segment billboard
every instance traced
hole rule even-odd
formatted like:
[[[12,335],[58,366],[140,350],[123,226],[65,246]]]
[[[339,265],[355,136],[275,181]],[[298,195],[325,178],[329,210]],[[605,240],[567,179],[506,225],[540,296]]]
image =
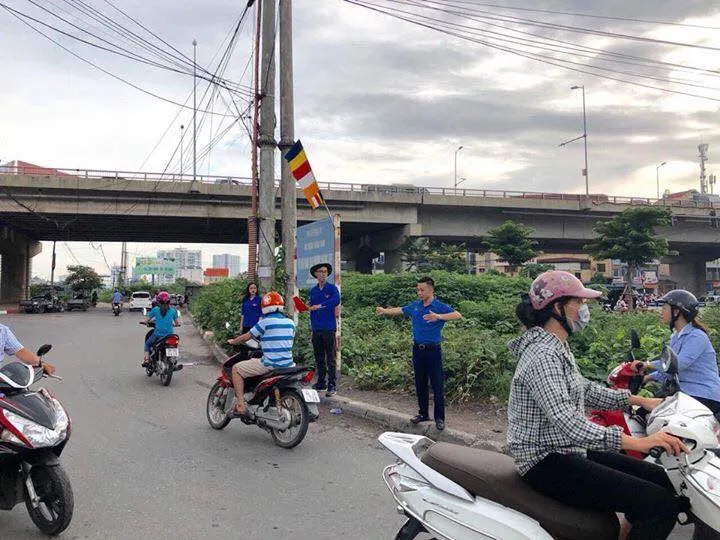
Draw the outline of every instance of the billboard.
[[[140,257],[136,259],[134,271],[134,276],[147,275],[174,275],[176,271],[176,267],[174,262],[163,259]]]
[[[331,218],[327,218],[297,227],[297,274],[296,279],[298,288],[305,288],[314,286],[317,282],[310,274],[310,269],[313,265],[321,263],[330,263],[333,267],[333,273],[328,277],[328,281],[337,285],[335,278],[340,269],[336,267],[335,231]]]

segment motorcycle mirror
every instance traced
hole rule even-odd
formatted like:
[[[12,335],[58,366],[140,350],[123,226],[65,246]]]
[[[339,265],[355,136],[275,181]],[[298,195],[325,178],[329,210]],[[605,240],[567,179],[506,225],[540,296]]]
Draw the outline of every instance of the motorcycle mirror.
[[[661,357],[661,363],[663,371],[669,374],[676,374],[678,371],[678,358],[675,352],[667,345],[665,345],[662,352]]]
[[[143,307],[145,308],[142,308],[142,312],[143,316],[147,316],[147,308]]]
[[[631,343],[633,349],[639,349],[641,346],[640,339],[638,334],[635,329],[631,329],[630,331],[630,335]]]
[[[48,353],[52,348],[52,345],[48,344],[44,344],[38,349],[37,354],[38,357],[41,357]]]

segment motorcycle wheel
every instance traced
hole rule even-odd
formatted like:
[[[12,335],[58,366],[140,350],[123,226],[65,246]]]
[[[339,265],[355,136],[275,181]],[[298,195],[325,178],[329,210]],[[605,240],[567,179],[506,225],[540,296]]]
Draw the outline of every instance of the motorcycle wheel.
[[[427,532],[420,522],[414,518],[410,517],[405,523],[398,532],[394,540],[415,540],[420,535]],[[427,540],[435,540],[434,537]]]
[[[160,379],[163,386],[169,386],[172,379],[173,373],[173,368],[172,366],[163,353],[160,358],[158,363],[161,370],[160,373]]]
[[[40,500],[39,508],[34,508],[27,493],[25,495],[25,502],[27,510],[32,521],[43,533],[54,536],[66,529],[70,523],[73,515],[74,505],[74,498],[69,478],[61,466],[37,466],[32,468],[30,474],[37,494]]]
[[[219,381],[214,384],[209,393],[207,401],[206,414],[209,424],[213,429],[220,430],[224,429],[229,423],[231,419],[225,411],[225,404],[231,388],[224,388]]]
[[[281,407],[290,411],[291,417],[291,424],[287,429],[283,430],[272,428],[270,432],[275,444],[284,448],[292,448],[298,445],[304,438],[307,432],[309,423],[309,412],[305,402],[295,389],[286,389],[281,392]]]

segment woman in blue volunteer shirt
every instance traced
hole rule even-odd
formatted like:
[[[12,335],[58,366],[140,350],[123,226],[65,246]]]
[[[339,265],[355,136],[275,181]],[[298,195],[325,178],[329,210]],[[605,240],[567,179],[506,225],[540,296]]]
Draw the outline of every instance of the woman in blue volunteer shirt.
[[[697,318],[699,310],[699,302],[693,294],[685,290],[678,289],[667,293],[661,300],[664,304],[662,314],[662,321],[668,324],[673,333],[670,342],[670,347],[678,356],[678,373],[681,391],[700,401],[715,414],[720,413],[720,381],[716,353],[707,334],[707,329]],[[662,371],[661,360],[657,360],[650,362],[636,362],[635,367],[657,370],[645,377],[645,381],[663,382],[668,376]]]
[[[377,316],[389,315],[393,316],[402,315],[411,319],[414,342],[412,356],[419,413],[410,420],[414,424],[429,421],[429,401],[428,378],[432,386],[434,398],[434,418],[437,429],[441,431],[445,426],[444,403],[444,374],[442,365],[441,336],[442,329],[446,321],[461,319],[462,315],[451,307],[435,298],[434,291],[434,281],[428,277],[419,278],[416,286],[417,300],[402,307],[385,308],[377,306],[376,311]]]
[[[247,286],[244,295],[242,299],[241,318],[240,322],[241,334],[247,333],[259,321],[262,316],[261,299],[258,293],[258,285],[254,282],[250,282]]]

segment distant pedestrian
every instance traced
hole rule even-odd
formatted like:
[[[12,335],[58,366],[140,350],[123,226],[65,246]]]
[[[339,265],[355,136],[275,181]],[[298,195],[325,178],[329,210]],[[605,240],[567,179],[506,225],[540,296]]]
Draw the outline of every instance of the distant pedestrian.
[[[340,292],[335,285],[327,281],[328,276],[332,274],[332,266],[328,263],[320,263],[311,267],[310,274],[317,280],[317,284],[310,290],[310,304],[309,308],[312,334],[312,344],[316,362],[317,380],[314,386],[315,390],[327,390],[326,396],[329,397],[335,394],[337,390],[336,372],[337,366],[336,334],[337,330],[336,311],[341,301]]]
[[[419,409],[417,415],[410,420],[414,424],[429,421],[429,403],[428,378],[433,389],[434,401],[434,419],[438,430],[443,430],[445,426],[444,395],[444,377],[441,344],[443,327],[446,321],[461,319],[462,315],[451,307],[435,298],[434,292],[435,288],[433,278],[423,277],[417,281],[416,290],[418,299],[402,307],[376,307],[376,315],[403,316],[411,318],[414,343],[412,351],[412,356],[416,390]]]
[[[261,299],[258,293],[258,285],[254,282],[250,282],[246,288],[242,299],[241,318],[240,322],[241,334],[247,333],[252,327],[256,325],[262,316]]]

